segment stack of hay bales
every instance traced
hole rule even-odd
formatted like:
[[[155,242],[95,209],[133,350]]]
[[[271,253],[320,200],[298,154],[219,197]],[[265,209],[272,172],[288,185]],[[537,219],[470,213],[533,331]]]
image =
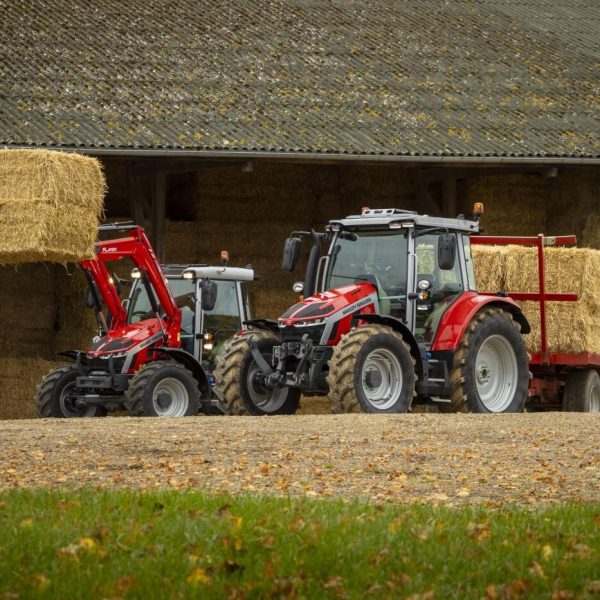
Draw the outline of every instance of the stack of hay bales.
[[[551,293],[573,293],[578,295],[578,302],[550,302],[546,304],[548,342],[550,351],[559,351],[573,353],[587,352],[600,353],[600,251],[582,248],[546,248],[545,253],[546,275],[546,292]],[[539,292],[537,259],[537,249],[517,246],[495,247],[473,246],[473,255],[479,291]],[[541,346],[539,302],[521,302],[521,306],[532,327],[531,333],[525,337],[529,351],[539,351]]]
[[[63,262],[74,261],[93,256],[93,245],[96,238],[105,190],[105,182],[98,160],[82,156],[52,151],[28,150],[1,150],[0,155],[0,248],[0,262],[4,264],[47,261]]]
[[[293,230],[298,228],[297,224],[289,222],[258,222],[216,221],[212,220],[198,222],[167,222],[165,252],[165,262],[183,264],[195,263],[218,264],[220,251],[226,249],[230,252],[230,265],[243,267],[251,264],[260,279],[248,285],[253,315],[264,318],[276,318],[298,299],[291,289],[291,285],[296,280],[304,278],[305,259],[301,261],[294,274],[284,273],[281,268],[284,241]]]
[[[582,245],[593,248],[600,249],[600,215],[593,214],[588,217],[583,231],[582,240]]]
[[[498,174],[483,176],[469,180],[467,185],[463,209],[465,213],[470,216],[474,202],[483,202],[485,207],[485,215],[483,221],[486,235],[535,235],[544,230],[546,219],[546,201],[548,197],[547,180],[538,175],[518,174]]]
[[[9,332],[5,337],[0,365],[0,418],[22,418],[36,416],[32,400],[36,386],[47,371],[63,362],[55,353],[61,350],[82,346],[89,341],[89,312],[83,317],[82,273],[70,266],[71,276],[64,266],[50,263],[73,261],[92,256],[105,190],[104,178],[98,160],[77,155],[50,151],[2,150],[0,154],[0,264],[13,265],[0,267],[0,318]]]

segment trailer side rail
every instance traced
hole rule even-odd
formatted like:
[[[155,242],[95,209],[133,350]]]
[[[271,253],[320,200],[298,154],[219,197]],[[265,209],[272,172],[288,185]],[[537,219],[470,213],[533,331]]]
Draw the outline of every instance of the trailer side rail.
[[[508,245],[531,246],[537,248],[539,292],[511,292],[507,290],[507,294],[516,301],[534,301],[539,303],[540,311],[541,351],[533,354],[531,362],[539,364],[600,364],[596,362],[585,363],[577,361],[585,359],[585,357],[593,359],[594,355],[586,353],[579,354],[553,353],[548,352],[546,303],[557,301],[577,301],[577,294],[551,293],[546,293],[546,278],[544,248],[559,246],[576,246],[577,240],[575,235],[559,236],[546,236],[540,234],[536,236],[492,236],[474,235],[470,237],[471,245]],[[595,357],[595,360],[600,361],[600,357]]]

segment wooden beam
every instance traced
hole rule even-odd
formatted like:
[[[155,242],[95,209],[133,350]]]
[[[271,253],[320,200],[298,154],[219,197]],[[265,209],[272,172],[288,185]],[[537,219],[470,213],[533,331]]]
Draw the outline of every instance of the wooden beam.
[[[453,218],[457,216],[456,182],[457,182],[455,174],[452,169],[448,169],[444,172],[443,183],[443,197],[442,201],[443,205],[442,209],[443,211],[443,216]]]
[[[440,217],[441,213],[440,207],[433,198],[430,191],[427,186],[427,184],[423,177],[422,170],[417,168],[416,172],[417,190],[418,212]]]
[[[153,243],[155,251],[160,261],[164,262],[164,240],[166,220],[166,174],[158,172],[155,176],[152,198],[152,217]]]

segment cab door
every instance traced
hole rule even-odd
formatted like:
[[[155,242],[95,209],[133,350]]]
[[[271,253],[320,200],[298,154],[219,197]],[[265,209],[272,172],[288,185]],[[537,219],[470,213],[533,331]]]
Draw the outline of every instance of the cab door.
[[[457,251],[453,267],[447,270],[440,269],[438,262],[438,250],[439,232],[415,237],[415,280],[416,284],[414,292],[420,296],[414,301],[414,331],[417,341],[427,344],[432,342],[441,318],[452,302],[463,292],[465,287],[461,264],[458,241],[456,240]]]

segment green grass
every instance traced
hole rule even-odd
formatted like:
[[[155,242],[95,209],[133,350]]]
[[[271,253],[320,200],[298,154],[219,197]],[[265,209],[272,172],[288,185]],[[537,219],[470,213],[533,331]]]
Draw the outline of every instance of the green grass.
[[[0,492],[0,598],[63,598],[178,598],[182,597],[221,598],[305,597],[312,598],[420,597],[425,598],[551,598],[554,592],[560,598],[600,596],[600,504],[569,504],[535,510],[511,507],[499,511],[480,508],[447,509],[424,506],[378,506],[366,503],[275,498],[214,496],[193,492],[161,492],[87,491]]]

